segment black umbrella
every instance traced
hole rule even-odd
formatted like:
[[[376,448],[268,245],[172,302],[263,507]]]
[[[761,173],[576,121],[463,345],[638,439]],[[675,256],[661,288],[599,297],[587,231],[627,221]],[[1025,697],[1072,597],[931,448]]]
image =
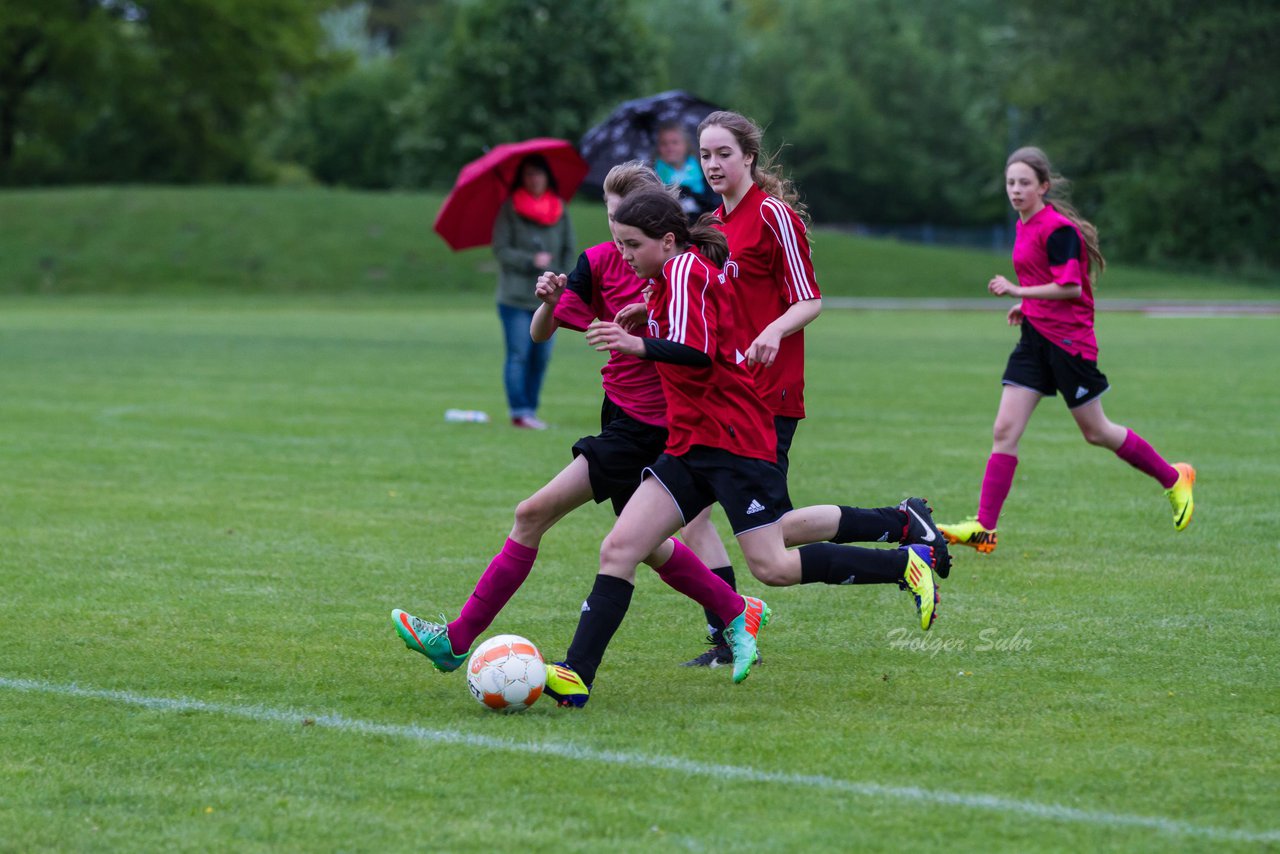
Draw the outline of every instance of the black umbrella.
[[[587,132],[579,142],[579,151],[588,164],[590,169],[582,187],[599,193],[609,169],[618,164],[635,159],[652,162],[659,126],[671,121],[680,121],[696,147],[697,127],[707,115],[722,108],[681,90],[673,90],[622,103],[602,122]]]

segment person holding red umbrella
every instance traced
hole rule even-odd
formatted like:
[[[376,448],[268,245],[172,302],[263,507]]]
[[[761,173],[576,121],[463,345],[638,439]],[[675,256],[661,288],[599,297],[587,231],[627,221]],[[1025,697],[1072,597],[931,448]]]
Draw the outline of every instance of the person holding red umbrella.
[[[540,153],[524,156],[516,171],[509,198],[503,204],[494,223],[492,246],[500,266],[497,294],[498,311],[504,334],[506,353],[504,368],[504,381],[512,425],[526,429],[545,429],[546,424],[537,417],[540,392],[552,349],[552,341],[533,342],[529,330],[534,313],[541,303],[535,295],[535,286],[539,275],[546,270],[572,269],[576,256],[576,241],[571,221],[547,161]]]

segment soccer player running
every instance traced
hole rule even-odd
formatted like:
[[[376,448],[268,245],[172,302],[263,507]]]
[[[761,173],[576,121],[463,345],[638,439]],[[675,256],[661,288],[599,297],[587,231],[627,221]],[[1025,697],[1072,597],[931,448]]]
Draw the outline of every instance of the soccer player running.
[[[990,554],[997,546],[997,520],[1011,487],[1018,460],[1018,444],[1038,403],[1044,397],[1061,393],[1086,442],[1112,450],[1121,459],[1161,483],[1172,506],[1174,526],[1180,532],[1190,523],[1194,507],[1192,490],[1197,472],[1188,462],[1170,464],[1137,433],[1106,418],[1099,398],[1110,386],[1098,368],[1091,266],[1099,276],[1105,268],[1095,228],[1058,195],[1066,181],[1052,172],[1047,156],[1039,148],[1023,147],[1010,154],[1005,169],[1006,194],[1018,217],[1012,258],[1018,285],[999,275],[988,281],[988,292],[1020,300],[1007,313],[1008,324],[1021,326],[1021,337],[1008,360],[1002,380],[1003,389],[993,428],[994,440],[981,488],[978,514],[962,522],[938,526],[949,540]]]
[[[804,384],[804,328],[821,313],[822,301],[811,259],[804,213],[797,191],[762,147],[762,131],[754,121],[736,112],[720,111],[708,115],[699,126],[699,153],[704,174],[712,188],[724,198],[716,213],[731,253],[723,271],[734,296],[741,337],[737,358],[745,358],[758,392],[772,412],[777,439],[777,463],[786,475],[789,467],[789,452],[800,420],[805,417]],[[924,543],[938,547],[937,574],[945,578],[950,572],[950,557],[923,498],[908,498],[895,507],[869,508],[823,505],[797,509],[782,522],[787,546],[824,541]],[[719,536],[705,511],[681,531],[681,538],[723,578],[736,587],[735,573]],[[732,654],[716,616],[707,612],[710,648],[684,665],[715,667],[730,663]]]
[[[631,584],[639,561],[714,502],[723,508],[753,575],[768,585],[785,586],[808,580],[848,580],[868,574],[896,582],[905,576],[921,598],[922,627],[931,623],[934,604],[933,548],[917,544],[890,551],[822,543],[787,551],[780,519],[791,509],[785,476],[777,464],[777,439],[771,410],[757,394],[750,370],[737,357],[734,297],[720,269],[728,254],[724,235],[704,219],[691,228],[679,204],[666,193],[647,190],[629,195],[614,212],[614,230],[624,258],[641,277],[650,277],[644,337],[616,322],[596,321],[587,331],[587,341],[597,348],[656,361],[666,398],[669,433],[665,452],[650,466],[601,547],[600,576]],[[583,628],[591,613],[585,610],[566,659],[547,668],[546,692],[562,705],[584,706],[611,634],[586,635]],[[755,658],[744,660],[736,639],[744,627],[732,623],[723,631],[733,650],[734,681],[746,677]],[[746,629],[766,626],[771,613],[766,603],[747,597]]]
[[[463,665],[476,638],[486,629],[531,573],[542,537],[564,516],[591,500],[609,500],[618,514],[640,482],[642,469],[657,458],[667,443],[666,406],[661,384],[652,362],[614,353],[601,371],[605,393],[601,414],[601,433],[581,439],[573,447],[574,460],[536,493],[516,506],[514,527],[500,552],[493,557],[455,621],[446,624],[425,621],[400,609],[392,610],[393,625],[408,648],[426,656],[440,672],[450,672]],[[612,319],[621,307],[641,301],[644,283],[622,259],[617,243],[609,242],[586,249],[572,274],[543,273],[535,289],[542,302],[531,321],[531,336],[546,341],[560,326],[582,330],[598,318]],[[732,643],[755,658],[755,629],[745,627],[750,602],[709,571],[690,549],[674,540],[657,543],[643,558],[665,582],[739,627]],[[669,193],[651,168],[635,161],[614,167],[605,178],[604,191],[612,231],[612,214],[627,194],[646,188]],[[615,614],[625,613],[633,585],[601,578],[588,601],[593,608],[587,631],[613,633],[614,628],[595,629],[596,622],[609,623]]]

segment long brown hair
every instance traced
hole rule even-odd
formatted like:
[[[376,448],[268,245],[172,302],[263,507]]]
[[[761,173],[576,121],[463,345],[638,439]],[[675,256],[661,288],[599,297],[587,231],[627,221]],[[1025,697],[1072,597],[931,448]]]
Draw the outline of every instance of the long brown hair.
[[[1078,228],[1085,241],[1088,258],[1096,269],[1095,280],[1105,271],[1106,261],[1100,250],[1097,228],[1082,216],[1066,198],[1070,183],[1062,176],[1054,172],[1045,153],[1037,147],[1027,146],[1018,149],[1011,154],[1006,163],[1006,170],[1015,163],[1023,163],[1034,170],[1039,182],[1050,184],[1044,199]]]
[[[755,122],[739,113],[728,111],[717,111],[708,115],[698,126],[699,139],[704,130],[713,126],[723,127],[734,136],[744,155],[752,157],[751,174],[752,181],[766,193],[786,203],[808,224],[809,220],[807,208],[800,200],[799,192],[791,180],[784,175],[781,165],[776,162],[777,153],[770,154],[762,150],[763,131]]]
[[[642,189],[625,197],[614,212],[614,223],[636,227],[650,238],[659,239],[669,233],[673,235],[678,246],[695,246],[709,261],[721,268],[728,259],[729,252],[725,235],[714,226],[719,221],[707,213],[691,226],[680,204],[667,192],[657,189]]]

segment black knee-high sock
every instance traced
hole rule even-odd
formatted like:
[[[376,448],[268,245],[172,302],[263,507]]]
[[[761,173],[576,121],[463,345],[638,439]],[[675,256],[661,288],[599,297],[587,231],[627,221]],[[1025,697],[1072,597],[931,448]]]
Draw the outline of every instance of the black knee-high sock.
[[[841,515],[836,536],[829,541],[835,543],[866,542],[900,542],[907,522],[905,512],[896,507],[864,508],[840,506]]]
[[[875,549],[829,543],[819,543],[800,547],[801,567],[801,583],[852,584],[878,584],[902,582],[907,563],[907,553],[897,549]]]
[[[609,642],[619,627],[628,609],[634,588],[633,584],[622,579],[598,573],[591,592],[583,604],[579,622],[565,660],[567,665],[576,671],[585,684],[591,685]]]
[[[718,645],[724,643],[723,632],[725,626],[722,620],[712,611],[704,609],[704,613],[706,617],[708,629],[712,643]],[[723,580],[736,591],[736,582],[735,575],[732,565],[710,569],[711,572]]]

